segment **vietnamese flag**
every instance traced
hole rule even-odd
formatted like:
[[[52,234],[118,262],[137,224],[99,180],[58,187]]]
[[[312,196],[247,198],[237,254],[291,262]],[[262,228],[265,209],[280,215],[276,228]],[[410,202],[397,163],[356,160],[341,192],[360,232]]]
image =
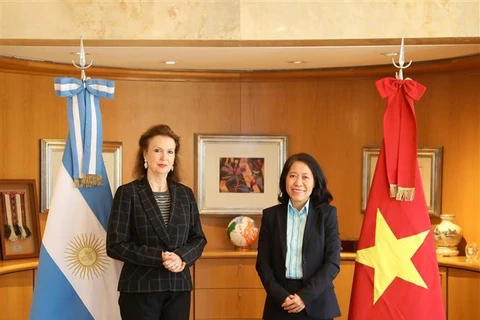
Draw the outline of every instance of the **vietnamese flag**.
[[[433,237],[417,160],[417,139],[414,101],[418,101],[425,91],[425,87],[412,80],[399,80],[391,78],[385,78],[377,81],[376,86],[382,98],[387,98],[387,105],[384,116],[384,136],[370,191],[358,246],[348,320],[390,320],[438,320],[445,319],[445,314],[439,273]]]

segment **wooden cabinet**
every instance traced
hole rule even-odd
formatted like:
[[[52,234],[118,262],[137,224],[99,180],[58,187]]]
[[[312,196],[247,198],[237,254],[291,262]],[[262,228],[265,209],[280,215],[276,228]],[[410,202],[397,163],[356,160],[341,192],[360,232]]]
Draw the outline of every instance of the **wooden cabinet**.
[[[230,320],[261,319],[266,295],[255,269],[256,252],[252,251],[246,252],[224,251],[210,252],[206,251],[192,269],[194,278],[194,287],[190,319],[201,320],[218,320],[223,319]],[[447,258],[438,258],[439,266],[439,274],[448,320],[475,320],[480,319],[480,260],[466,261],[465,257],[451,257]],[[28,319],[33,293],[34,280],[38,263],[37,259],[21,259],[23,260],[0,261],[0,318],[20,320]],[[341,310],[342,316],[335,319],[347,319],[355,264],[355,254],[342,253],[342,259],[340,273],[334,281],[335,289]]]
[[[17,272],[1,275],[0,276],[0,302],[1,318],[6,319],[19,319],[17,320],[28,319],[30,306],[33,296],[33,271],[27,271]]]
[[[266,295],[259,278],[255,269],[255,257],[219,257],[215,258],[200,258],[195,264],[194,275],[195,279],[194,302],[194,312],[196,320],[215,319],[261,319]]]
[[[341,316],[335,319],[348,319],[348,315],[351,291],[353,283],[353,277],[354,273],[355,261],[341,261],[340,271],[336,278],[334,279],[333,283],[335,287],[335,291],[341,312]]]
[[[34,279],[34,271],[37,264],[34,259],[26,259],[16,261],[12,260],[8,261],[0,261],[0,318],[4,319],[27,320],[29,315],[31,302],[33,297]]]
[[[442,295],[445,311],[446,316],[447,314],[447,268],[443,267],[439,267],[439,273],[442,291]]]
[[[480,319],[480,272],[452,268],[448,268],[447,286],[448,316],[448,320],[473,320]]]

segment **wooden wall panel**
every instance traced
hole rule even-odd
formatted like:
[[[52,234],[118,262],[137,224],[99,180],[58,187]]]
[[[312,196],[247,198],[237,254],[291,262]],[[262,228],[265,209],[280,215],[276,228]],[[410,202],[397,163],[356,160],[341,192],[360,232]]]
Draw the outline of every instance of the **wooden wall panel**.
[[[233,80],[216,78],[191,81],[184,79],[159,80],[152,77],[134,82],[130,71],[125,79],[120,78],[117,69],[115,99],[101,101],[104,130],[104,140],[123,141],[123,182],[130,181],[133,162],[139,136],[149,125],[166,122],[183,138],[180,155],[184,183],[194,188],[194,133],[226,133],[259,134],[284,133],[289,136],[289,154],[303,151],[312,153],[320,162],[329,180],[329,186],[335,198],[334,203],[339,209],[340,231],[343,239],[358,239],[363,218],[360,208],[361,200],[362,147],[381,144],[382,135],[382,120],[385,104],[376,91],[374,84],[378,76],[366,74],[356,77],[336,76],[332,71],[326,76],[299,78],[288,78],[288,73],[277,76]],[[436,70],[415,75],[415,79],[428,87],[425,96],[416,104],[419,146],[444,146],[443,187],[442,211],[456,214],[456,222],[463,227],[466,240],[480,242],[480,97],[477,88],[480,78],[477,66],[475,69],[441,73]],[[0,140],[3,148],[0,154],[0,178],[35,178],[39,187],[39,138],[65,138],[67,133],[66,100],[54,96],[52,74],[33,75],[24,70],[20,73],[0,69]],[[226,237],[225,228],[232,217],[203,217],[202,221],[209,240],[208,248],[233,248]]]
[[[101,102],[102,113],[104,126],[104,139],[122,141],[124,146],[123,155],[123,180],[127,182],[132,180],[132,169],[140,135],[150,126],[161,123],[168,124],[181,138],[181,146],[179,156],[181,164],[183,182],[193,188],[194,182],[194,133],[234,133],[240,131],[240,123],[232,110],[239,108],[239,85],[234,83],[204,82],[175,82],[129,81],[116,80],[115,99]]]
[[[340,231],[343,239],[358,238],[363,217],[360,208],[361,201],[362,147],[380,145],[383,134],[382,123],[385,101],[380,98],[375,87],[376,77],[363,77],[299,81],[276,81],[256,83],[243,83],[242,88],[242,130],[248,132],[287,133],[289,137],[289,154],[306,151],[317,158],[325,172],[339,212]],[[414,79],[428,87],[424,97],[416,103],[419,146],[444,146],[442,212],[456,213],[456,222],[461,225],[467,242],[480,242],[480,134],[480,94],[476,88],[480,82],[479,68],[470,71],[426,74],[419,74]],[[439,223],[440,219],[432,219],[432,223]]]
[[[6,73],[0,73],[0,100],[0,125],[0,136],[2,148],[0,158],[0,178],[35,178],[39,183],[40,153],[40,138],[59,137],[65,137],[68,129],[66,107],[66,102],[55,96],[53,86],[53,79],[49,77],[21,75]]]
[[[382,137],[381,122],[385,105],[376,92],[374,78],[366,79],[353,78],[347,79],[317,80],[290,82],[251,83],[243,84],[242,97],[242,130],[248,132],[286,133],[289,137],[288,153],[308,152],[318,160],[328,179],[328,186],[334,197],[334,204],[338,209],[341,236],[346,239],[357,238],[363,218],[361,212],[362,146],[379,145]]]
[[[453,73],[419,75],[415,78],[426,86],[427,90],[421,101],[417,103],[418,137],[420,146],[444,146],[443,165],[442,212],[456,214],[454,221],[462,227],[466,242],[480,242],[480,93],[478,89],[480,81],[480,72],[478,68],[470,71]],[[433,222],[439,223],[440,219]]]

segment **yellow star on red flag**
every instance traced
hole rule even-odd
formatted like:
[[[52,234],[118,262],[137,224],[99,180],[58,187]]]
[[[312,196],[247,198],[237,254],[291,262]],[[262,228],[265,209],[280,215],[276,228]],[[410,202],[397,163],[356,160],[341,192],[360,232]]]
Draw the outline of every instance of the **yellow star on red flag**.
[[[418,249],[423,243],[429,231],[428,230],[400,239],[395,236],[379,209],[377,209],[376,218],[375,241],[375,245],[371,247],[363,249],[357,251],[356,261],[367,266],[374,268],[374,293],[373,304],[375,304],[395,278],[397,277],[424,288],[428,288],[424,280],[413,263],[411,259]]]

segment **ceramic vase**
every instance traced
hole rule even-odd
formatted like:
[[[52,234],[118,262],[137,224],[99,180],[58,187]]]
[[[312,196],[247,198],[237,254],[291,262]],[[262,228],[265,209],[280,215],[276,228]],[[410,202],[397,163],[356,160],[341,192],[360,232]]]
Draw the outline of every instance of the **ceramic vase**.
[[[451,214],[443,214],[439,216],[441,217],[442,222],[435,227],[434,232],[434,236],[437,247],[436,251],[437,255],[446,256],[457,256],[459,252],[457,246],[460,242],[463,236],[462,228],[453,222],[455,215]]]

